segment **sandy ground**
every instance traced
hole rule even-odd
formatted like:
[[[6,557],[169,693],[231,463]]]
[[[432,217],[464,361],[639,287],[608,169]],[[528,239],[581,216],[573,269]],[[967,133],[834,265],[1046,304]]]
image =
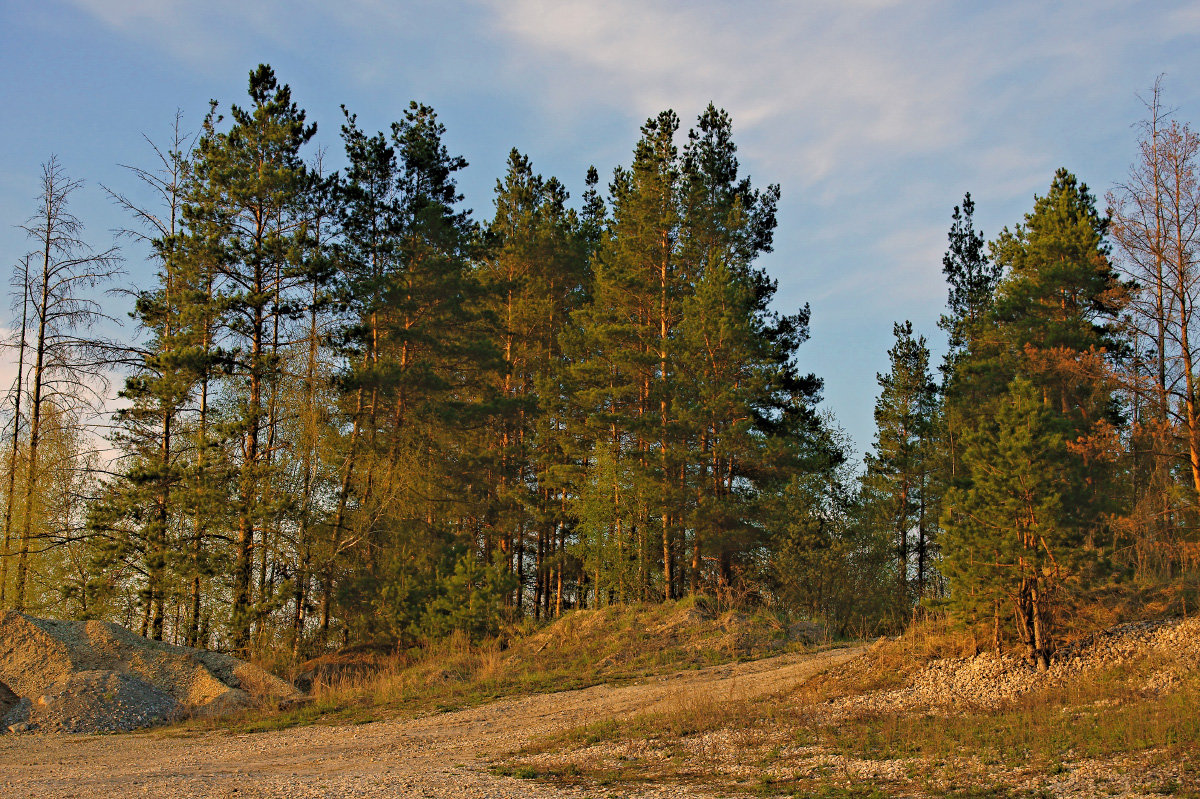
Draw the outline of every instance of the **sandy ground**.
[[[541,797],[592,797],[604,794],[596,790],[563,790],[488,773],[489,759],[541,735],[591,721],[665,709],[690,696],[745,698],[781,692],[821,671],[860,655],[864,648],[848,648],[807,655],[792,655],[675,674],[621,687],[606,686],[500,701],[483,707],[419,719],[348,726],[313,726],[245,735],[216,732],[178,737],[149,733],[103,735],[33,734],[0,736],[0,797],[113,798],[123,797],[448,797],[476,799],[537,799]],[[637,791],[617,790],[614,795],[646,797],[709,797],[703,790],[683,785]]]

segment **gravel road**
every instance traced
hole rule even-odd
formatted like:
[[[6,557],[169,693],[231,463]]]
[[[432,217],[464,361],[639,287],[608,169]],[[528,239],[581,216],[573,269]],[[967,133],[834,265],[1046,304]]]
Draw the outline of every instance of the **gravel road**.
[[[793,655],[674,674],[620,687],[605,686],[501,701],[482,707],[413,720],[385,721],[353,726],[313,726],[246,735],[213,732],[174,738],[151,733],[103,735],[32,734],[0,736],[0,793],[7,799],[22,797],[113,799],[120,797],[281,797],[307,799],[321,797],[451,797],[458,799],[531,799],[604,795],[598,790],[560,789],[488,773],[488,758],[512,750],[532,738],[583,723],[668,708],[688,696],[747,698],[782,691],[819,672],[860,655],[865,648],[856,647],[803,655]],[[701,788],[672,786],[633,792],[623,789],[614,795],[646,797],[707,797]]]

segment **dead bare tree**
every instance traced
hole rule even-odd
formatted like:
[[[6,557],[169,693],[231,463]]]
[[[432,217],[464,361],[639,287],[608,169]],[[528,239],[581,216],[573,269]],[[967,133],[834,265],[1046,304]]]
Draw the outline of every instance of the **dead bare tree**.
[[[83,183],[68,177],[54,155],[44,164],[37,211],[22,227],[36,247],[29,255],[31,268],[25,272],[24,289],[29,295],[29,318],[21,336],[28,336],[31,361],[27,382],[29,401],[23,512],[17,556],[13,606],[20,611],[25,607],[30,548],[35,535],[36,504],[39,486],[39,446],[46,431],[42,428],[51,405],[57,410],[70,411],[102,398],[105,382],[107,347],[89,335],[99,323],[112,319],[104,312],[98,291],[119,272],[120,259],[115,246],[97,253],[82,239],[83,225],[68,209],[68,199]]]
[[[1112,234],[1119,247],[1121,269],[1137,284],[1128,320],[1134,339],[1150,343],[1147,374],[1142,372],[1136,358],[1129,388],[1138,412],[1139,437],[1153,452],[1152,466],[1138,484],[1140,516],[1147,520],[1137,541],[1138,563],[1171,565],[1181,521],[1193,520],[1200,505],[1200,387],[1196,370],[1200,367],[1200,334],[1196,300],[1200,300],[1200,136],[1186,124],[1170,119],[1161,102],[1161,83],[1156,81],[1151,99],[1146,102],[1149,117],[1143,124],[1138,156],[1126,181],[1108,195],[1112,213]],[[1185,484],[1177,475],[1190,477]]]
[[[9,561],[11,551],[13,514],[15,502],[16,482],[19,459],[22,396],[24,387],[26,340],[29,304],[29,256],[25,256],[20,261],[13,275],[14,288],[19,287],[21,298],[21,322],[12,345],[18,349],[17,370],[11,392],[13,410],[8,469],[5,512],[3,526],[3,545],[0,554],[0,608],[5,605]]]

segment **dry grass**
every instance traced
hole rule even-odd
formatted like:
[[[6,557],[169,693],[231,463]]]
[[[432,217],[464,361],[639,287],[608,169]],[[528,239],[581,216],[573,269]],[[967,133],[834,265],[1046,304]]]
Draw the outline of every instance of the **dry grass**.
[[[878,759],[918,757],[940,759],[957,757],[967,750],[987,764],[1023,763],[1038,768],[1051,768],[1069,759],[1096,758],[1146,750],[1179,751],[1200,747],[1200,676],[1192,674],[1164,695],[1148,694],[1139,687],[1152,672],[1148,660],[1095,673],[1068,685],[1026,695],[997,710],[954,714],[922,714],[885,711],[857,714],[821,728],[819,740],[833,751]]]
[[[1028,694],[997,709],[945,712],[873,710],[841,713],[827,701],[894,688],[934,656],[959,656],[970,641],[950,630],[927,627],[916,636],[879,643],[864,658],[807,682],[787,697],[740,701],[682,699],[674,708],[625,720],[589,724],[533,743],[499,766],[510,773],[572,784],[696,783],[758,795],[837,796],[929,795],[970,797],[1058,795],[1062,781],[1077,768],[1097,768],[1100,794],[1133,790],[1146,795],[1200,796],[1200,676],[1183,662],[1153,654],[1088,674],[1064,685]],[[1125,776],[1126,783],[1102,783],[1107,773]]]
[[[196,720],[190,726],[227,727],[241,731],[259,731],[312,723],[345,723],[400,716],[411,716],[475,706],[504,697],[582,688],[602,683],[622,684],[649,676],[808,649],[812,645],[792,639],[787,617],[763,611],[751,615],[730,611],[715,615],[701,602],[683,600],[677,603],[616,606],[590,611],[573,611],[546,627],[514,632],[508,637],[473,644],[462,634],[431,643],[415,651],[385,656],[363,652],[355,663],[370,667],[364,670],[342,669],[343,676],[315,682],[306,705],[282,711],[259,709],[218,720]]]

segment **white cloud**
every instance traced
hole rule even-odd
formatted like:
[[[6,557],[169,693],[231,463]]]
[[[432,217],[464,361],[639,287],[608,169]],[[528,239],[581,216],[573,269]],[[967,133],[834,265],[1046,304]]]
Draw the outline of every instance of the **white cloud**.
[[[710,100],[732,113],[743,164],[759,183],[782,182],[778,263],[781,299],[814,301],[814,334],[835,349],[864,336],[854,318],[877,312],[898,318],[935,319],[945,299],[939,265],[951,208],[970,189],[986,235],[1017,223],[1060,164],[1075,169],[1100,193],[1121,175],[1134,150],[1130,125],[1141,112],[1133,92],[1146,89],[1158,73],[1168,71],[1168,101],[1196,120],[1197,93],[1185,79],[1195,72],[1200,13],[1194,1],[1051,3],[1023,0],[999,4],[962,4],[939,0],[757,0],[736,4],[715,0],[450,0],[395,3],[390,0],[209,0],[66,0],[109,28],[209,76],[278,56],[324,80],[328,106],[340,100],[389,115],[411,91],[443,108],[443,98],[461,103],[451,133],[465,123],[492,147],[473,169],[496,175],[501,165],[485,163],[512,144],[548,150],[575,164],[627,162],[638,123],[667,107],[675,108],[687,124]],[[854,363],[840,349],[831,362]],[[475,208],[487,208],[486,197],[472,196]]]
[[[895,150],[930,152],[956,141],[964,132],[952,109],[965,97],[967,80],[911,51],[911,34],[918,33],[928,15],[927,4],[905,4],[901,12],[894,3],[759,3],[747,7],[716,3],[649,3],[628,0],[599,4],[577,0],[497,0],[491,4],[499,24],[517,41],[512,50],[531,74],[540,72],[547,61],[571,64],[569,76],[544,74],[538,84],[554,105],[576,114],[599,102],[644,116],[671,105],[683,113],[700,110],[710,99],[731,111],[749,156],[772,154],[791,185],[820,183],[854,162],[867,163],[870,153]]]

